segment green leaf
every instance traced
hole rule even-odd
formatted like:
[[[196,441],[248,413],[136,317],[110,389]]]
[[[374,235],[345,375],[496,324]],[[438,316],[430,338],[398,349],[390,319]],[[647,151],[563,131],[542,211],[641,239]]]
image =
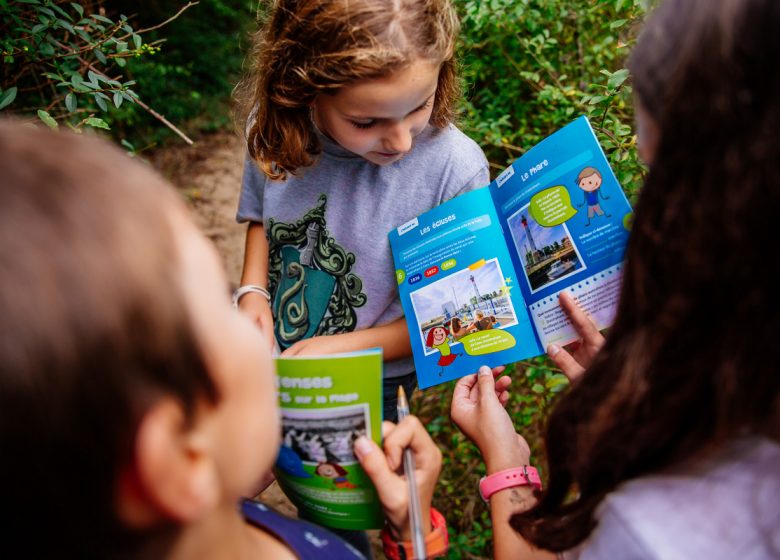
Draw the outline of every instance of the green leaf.
[[[40,45],[39,52],[42,55],[46,57],[52,56],[54,53],[54,47],[49,43],[45,42]]]
[[[136,49],[140,49],[142,45],[142,40],[140,36],[134,33],[133,32],[132,39],[133,41]]]
[[[114,59],[117,65],[121,67],[125,67],[126,65],[126,61],[124,58],[120,58],[118,57]]]
[[[77,99],[74,93],[71,92],[66,95],[65,100],[65,104],[68,111],[72,113],[76,111],[77,105]]]
[[[0,110],[2,110],[13,102],[17,94],[17,87],[11,87],[4,91],[0,95]]]
[[[51,117],[49,113],[43,110],[38,110],[37,115],[41,121],[49,127],[53,129],[58,128],[58,124],[55,119]]]
[[[88,74],[89,82],[95,86],[99,85],[99,81],[102,77],[96,73],[89,69]]]
[[[84,121],[86,125],[90,126],[94,128],[98,128],[107,130],[111,130],[110,129],[109,125],[102,119],[95,117],[90,117]]]
[[[55,13],[55,12],[50,9],[45,7],[40,7],[42,8],[38,8],[38,11],[45,14],[51,18],[54,19],[58,18],[57,17]]]
[[[96,20],[113,26],[114,22],[108,18],[98,14],[91,14],[90,17]]]
[[[36,25],[30,31],[32,35],[36,35],[47,28],[49,24],[45,24],[41,23]]]
[[[106,112],[108,111],[108,106],[105,100],[102,96],[101,98],[100,92],[93,94],[94,99],[99,108],[103,111]]]
[[[122,105],[123,99],[121,92],[116,91],[118,92],[114,92],[113,97],[113,102],[116,108],[118,108]]]
[[[628,69],[622,69],[613,73],[610,77],[608,81],[608,85],[609,89],[617,89],[628,77],[629,73]]]
[[[627,19],[620,19],[612,22],[609,27],[613,30],[621,27],[625,25],[628,21]]]
[[[58,25],[73,34],[75,34],[75,29],[67,22],[61,19],[56,20],[56,21]]]
[[[96,57],[102,64],[106,64],[107,63],[107,59],[103,52],[99,49],[94,49],[94,53]]]
[[[71,2],[70,4],[73,9],[78,13],[79,17],[83,17],[84,10],[82,6],[79,4]]]
[[[71,15],[57,5],[55,4],[51,4],[52,9],[58,13],[62,17],[66,18],[71,21],[73,21],[73,19]]]

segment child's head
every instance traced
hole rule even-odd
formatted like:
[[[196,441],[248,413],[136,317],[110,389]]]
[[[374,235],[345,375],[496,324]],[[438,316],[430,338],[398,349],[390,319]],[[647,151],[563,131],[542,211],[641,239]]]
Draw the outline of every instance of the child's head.
[[[586,167],[579,173],[576,181],[578,186],[585,192],[592,192],[598,190],[602,183],[602,175],[595,167]]]
[[[446,341],[447,337],[449,333],[447,328],[443,326],[436,326],[429,330],[426,336],[426,345],[432,348],[441,344]]]
[[[17,537],[31,556],[113,556],[109,551],[140,552],[150,546],[173,546],[178,532],[234,505],[240,495],[249,492],[272,463],[277,449],[278,431],[271,363],[254,327],[232,309],[216,252],[192,225],[175,193],[143,165],[97,140],[0,122],[0,332],[0,474],[5,482],[0,490],[4,542]]]
[[[639,100],[659,130],[649,173],[639,197],[626,256],[618,313],[606,342],[581,381],[561,398],[548,421],[547,454],[556,459],[549,469],[550,483],[537,509],[513,519],[513,525],[537,545],[554,550],[568,549],[585,539],[593,525],[594,511],[605,495],[627,479],[674,468],[699,459],[731,439],[752,433],[780,439],[780,357],[773,350],[780,327],[780,308],[773,304],[777,291],[776,248],[780,242],[775,215],[780,204],[780,65],[780,4],[775,0],[666,0],[650,18],[633,52],[630,64]],[[575,487],[580,493],[574,501],[566,501]]]
[[[280,0],[275,3],[257,40],[253,55],[254,73],[244,86],[247,110],[249,114],[248,145],[250,154],[261,163],[266,174],[273,178],[283,178],[297,169],[311,164],[320,147],[312,123],[312,111],[319,126],[345,148],[378,165],[395,161],[410,148],[411,138],[429,123],[440,129],[452,120],[459,91],[453,52],[459,25],[451,0]],[[382,130],[387,124],[403,118],[405,126]]]

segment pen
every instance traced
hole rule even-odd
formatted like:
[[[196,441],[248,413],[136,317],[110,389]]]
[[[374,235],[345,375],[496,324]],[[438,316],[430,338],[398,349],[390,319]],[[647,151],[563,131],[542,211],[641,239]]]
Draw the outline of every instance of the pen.
[[[409,502],[410,520],[414,557],[419,560],[427,560],[425,541],[423,533],[421,508],[415,478],[415,462],[411,448],[406,448],[403,453],[403,464],[409,487]],[[398,386],[398,400],[397,409],[399,422],[405,418],[409,413],[409,407],[403,386]]]

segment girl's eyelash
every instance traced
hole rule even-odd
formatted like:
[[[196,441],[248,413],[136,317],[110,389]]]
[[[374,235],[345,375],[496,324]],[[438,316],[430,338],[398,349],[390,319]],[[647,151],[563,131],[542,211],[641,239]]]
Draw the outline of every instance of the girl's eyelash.
[[[373,120],[366,123],[355,121],[349,121],[355,128],[362,129],[367,129],[373,127],[377,121]],[[432,98],[431,98],[411,112],[415,113],[428,108],[432,102]]]
[[[416,108],[413,112],[418,112],[420,111],[428,108],[432,102],[432,98],[430,98],[422,105]]]

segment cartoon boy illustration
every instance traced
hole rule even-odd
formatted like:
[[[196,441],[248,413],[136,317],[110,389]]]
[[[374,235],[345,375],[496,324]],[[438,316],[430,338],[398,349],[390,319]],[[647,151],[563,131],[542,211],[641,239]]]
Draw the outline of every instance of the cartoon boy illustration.
[[[582,204],[578,204],[578,208],[585,204],[588,206],[588,220],[585,226],[590,226],[590,222],[594,215],[611,217],[611,214],[605,214],[600,205],[599,201],[599,197],[607,201],[610,198],[599,191],[602,184],[602,175],[595,167],[585,167],[579,174],[576,181],[577,185],[584,193],[584,199]]]
[[[439,351],[441,355],[437,363],[442,369],[439,375],[443,374],[444,370],[443,368],[450,365],[456,358],[459,354],[453,354],[450,349],[448,336],[450,331],[444,326],[437,326],[430,329],[426,336],[426,346],[433,348]]]
[[[323,478],[331,479],[336,489],[352,489],[357,486],[349,482],[347,477],[348,473],[343,467],[336,463],[330,462],[320,462],[315,469],[315,474],[316,474]]]

